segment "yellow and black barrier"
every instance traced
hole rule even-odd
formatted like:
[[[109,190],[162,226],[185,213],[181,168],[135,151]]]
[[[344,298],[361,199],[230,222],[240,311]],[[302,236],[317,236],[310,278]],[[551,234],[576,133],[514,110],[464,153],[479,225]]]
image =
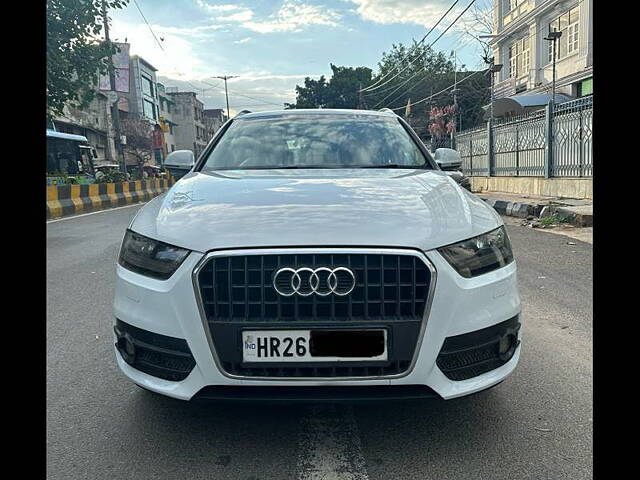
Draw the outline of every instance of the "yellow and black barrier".
[[[172,179],[148,179],[144,180],[114,183],[101,183],[86,185],[65,185],[47,186],[47,219],[56,218],[76,214],[106,209],[150,200],[156,196],[166,191],[176,182]]]

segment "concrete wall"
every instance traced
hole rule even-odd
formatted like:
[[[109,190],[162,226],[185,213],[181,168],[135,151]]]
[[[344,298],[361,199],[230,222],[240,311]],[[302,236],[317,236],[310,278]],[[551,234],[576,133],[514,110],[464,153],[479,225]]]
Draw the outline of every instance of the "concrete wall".
[[[472,191],[475,193],[488,192],[500,192],[527,195],[558,197],[581,199],[593,199],[593,187],[592,178],[553,178],[531,177],[470,177],[472,184]]]

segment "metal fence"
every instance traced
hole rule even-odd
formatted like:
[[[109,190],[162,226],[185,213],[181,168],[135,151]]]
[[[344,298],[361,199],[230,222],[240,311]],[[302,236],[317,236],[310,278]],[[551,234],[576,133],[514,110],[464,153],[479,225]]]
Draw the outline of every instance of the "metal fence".
[[[456,135],[455,144],[463,159],[463,170],[465,174],[474,176],[534,176],[557,177],[587,177],[592,175],[592,126],[593,104],[592,97],[591,96],[555,105],[549,104],[544,109],[524,116],[493,121],[491,128],[485,126],[460,132]]]

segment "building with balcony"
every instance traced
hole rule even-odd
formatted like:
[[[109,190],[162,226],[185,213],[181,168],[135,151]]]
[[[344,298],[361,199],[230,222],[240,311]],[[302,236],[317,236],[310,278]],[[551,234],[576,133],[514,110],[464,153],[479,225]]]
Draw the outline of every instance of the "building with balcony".
[[[493,37],[490,42],[494,55],[495,63],[504,65],[502,70],[496,74],[494,92],[495,98],[508,97],[530,93],[550,93],[552,88],[553,66],[553,42],[545,39],[550,31],[562,31],[561,37],[556,42],[556,92],[574,98],[592,94],[593,39],[592,0],[493,0]]]

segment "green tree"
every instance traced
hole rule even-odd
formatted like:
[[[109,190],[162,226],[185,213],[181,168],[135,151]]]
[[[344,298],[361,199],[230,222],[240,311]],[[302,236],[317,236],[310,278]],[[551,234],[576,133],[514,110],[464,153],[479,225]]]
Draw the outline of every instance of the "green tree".
[[[428,46],[420,45],[414,40],[410,47],[401,44],[393,45],[389,52],[384,52],[379,63],[379,70],[373,81],[374,89],[363,93],[371,109],[377,109],[386,107],[395,109],[406,105],[410,99],[412,103],[434,95],[429,99],[411,107],[411,116],[407,120],[423,139],[430,137],[428,126],[432,109],[450,106],[454,101],[452,88],[442,93],[438,93],[453,85],[455,81],[459,82],[457,89],[457,131],[481,124],[484,113],[482,107],[489,102],[489,77],[483,73],[467,71],[465,65],[455,65],[453,53],[436,52]],[[404,115],[404,108],[395,111],[400,115]],[[470,75],[474,76],[466,80]]]
[[[407,104],[408,100],[416,101],[449,86],[447,82],[450,75],[453,83],[454,64],[452,56],[437,52],[427,45],[420,44],[414,40],[410,48],[402,44],[393,44],[391,50],[383,53],[379,66],[379,72],[374,78],[373,88],[364,94],[367,101],[373,108],[396,108]],[[430,105],[420,104],[412,108],[412,115],[420,117],[430,110]]]
[[[100,74],[107,73],[111,55],[117,52],[117,48],[114,44],[106,42],[101,38],[104,20],[103,15],[103,3],[107,10],[123,8],[129,0],[75,0],[47,0],[47,119],[50,120],[53,115],[61,115],[65,105],[72,104],[81,107],[86,105],[93,99]]]
[[[304,87],[296,86],[296,104],[285,104],[289,108],[329,108],[352,109],[359,108],[360,97],[359,90],[371,83],[372,69],[365,67],[347,67],[330,64],[332,75],[328,82],[323,75],[317,81],[306,77]]]
[[[305,78],[303,87],[296,85],[296,104],[285,103],[285,108],[289,109],[320,108],[324,108],[327,102],[328,94],[328,84],[324,76],[321,76],[317,81],[308,77]]]

